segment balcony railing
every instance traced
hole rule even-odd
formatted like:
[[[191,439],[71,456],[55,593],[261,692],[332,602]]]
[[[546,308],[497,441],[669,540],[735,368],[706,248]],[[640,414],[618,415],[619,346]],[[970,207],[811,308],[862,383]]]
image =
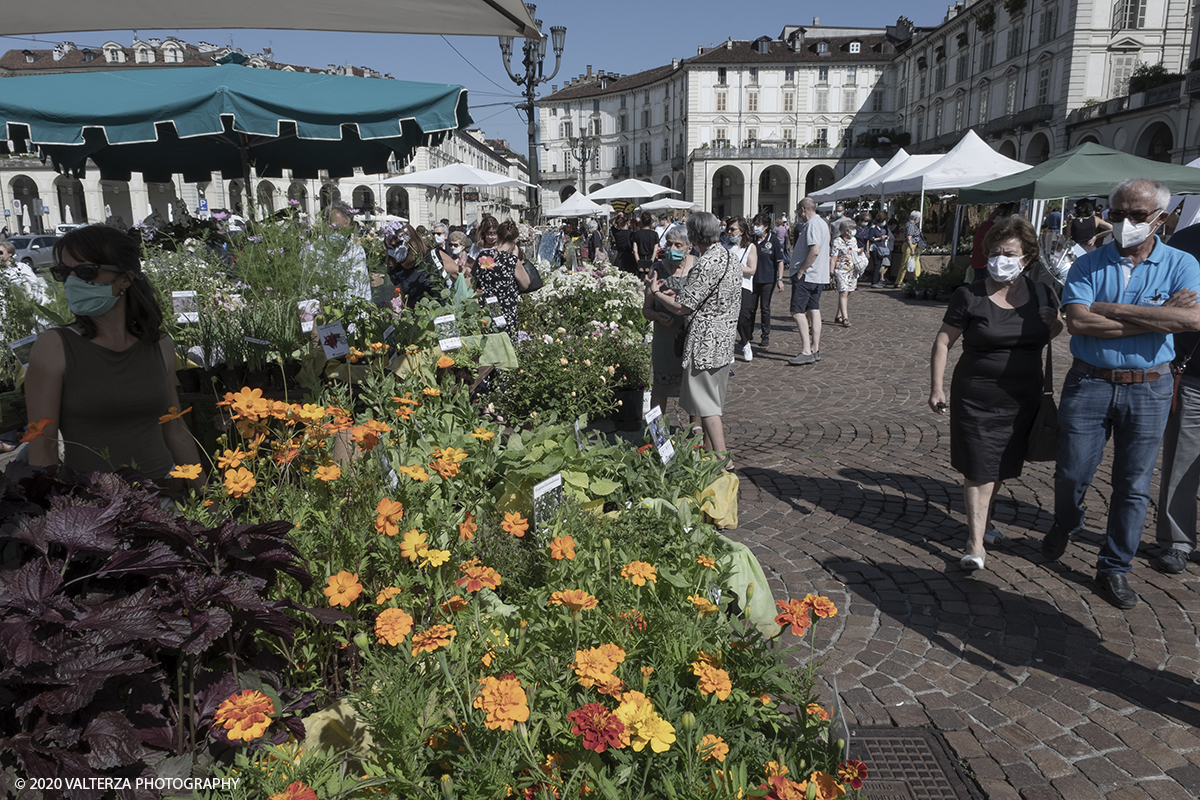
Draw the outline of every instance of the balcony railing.
[[[1083,124],[1094,120],[1103,119],[1122,113],[1155,106],[1179,102],[1184,89],[1189,94],[1200,92],[1200,72],[1194,72],[1189,74],[1185,81],[1179,81],[1142,92],[1112,99],[1108,101],[1076,109],[1067,116],[1067,127]]]
[[[1052,120],[1054,115],[1054,108],[1053,104],[1041,104],[1020,111],[1013,115],[1013,121],[1014,127],[1028,127],[1043,122],[1048,122]]]
[[[652,171],[652,165],[647,162],[636,164],[635,172],[638,177],[650,174]]]
[[[1193,71],[1188,74],[1186,80],[1186,90],[1188,94],[1195,94],[1200,93],[1200,71]]]
[[[1144,92],[1144,99],[1141,107],[1146,107],[1176,102],[1180,99],[1180,94],[1183,82],[1181,81],[1151,89]]]
[[[577,176],[577,172],[546,170],[539,171],[539,180],[550,181],[570,180]]]
[[[687,161],[686,156],[679,155],[671,159],[671,167],[676,170],[680,169],[684,167]]]
[[[611,172],[612,178],[628,178],[630,175],[630,166],[620,166],[612,168]]]
[[[694,149],[689,156],[695,161],[716,160],[752,159],[757,160],[835,159],[850,158],[854,159],[877,158],[889,158],[896,153],[896,148],[835,147],[826,145],[813,147],[780,147],[760,146],[751,148],[733,147],[711,147]]]

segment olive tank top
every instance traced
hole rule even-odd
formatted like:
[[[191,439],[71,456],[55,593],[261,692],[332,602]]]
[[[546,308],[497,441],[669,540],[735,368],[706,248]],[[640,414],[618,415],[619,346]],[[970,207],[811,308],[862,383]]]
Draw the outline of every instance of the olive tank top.
[[[58,424],[65,444],[64,466],[79,472],[111,472],[123,467],[133,467],[155,481],[166,478],[175,464],[166,443],[159,418],[168,411],[169,396],[166,369],[159,344],[139,340],[125,351],[117,352],[101,346],[67,328],[54,328],[63,344],[65,363]]]

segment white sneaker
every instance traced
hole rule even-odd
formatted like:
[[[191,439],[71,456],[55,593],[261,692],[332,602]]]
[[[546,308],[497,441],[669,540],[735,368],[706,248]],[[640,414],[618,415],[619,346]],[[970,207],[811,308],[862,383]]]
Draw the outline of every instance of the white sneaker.
[[[753,352],[750,343],[747,343],[742,349],[742,356],[744,361],[749,362],[753,360]]]
[[[1004,536],[998,528],[992,527],[985,532],[984,539],[985,544],[994,545],[1004,541]]]

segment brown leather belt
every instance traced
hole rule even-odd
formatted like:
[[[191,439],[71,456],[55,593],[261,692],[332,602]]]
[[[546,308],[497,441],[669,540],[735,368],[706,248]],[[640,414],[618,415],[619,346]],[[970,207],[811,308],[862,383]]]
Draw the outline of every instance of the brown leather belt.
[[[1077,358],[1073,362],[1072,369],[1084,372],[1088,376],[1102,379],[1112,383],[1121,385],[1153,382],[1163,377],[1167,377],[1171,375],[1169,363],[1156,366],[1146,370],[1118,370],[1097,368]]]

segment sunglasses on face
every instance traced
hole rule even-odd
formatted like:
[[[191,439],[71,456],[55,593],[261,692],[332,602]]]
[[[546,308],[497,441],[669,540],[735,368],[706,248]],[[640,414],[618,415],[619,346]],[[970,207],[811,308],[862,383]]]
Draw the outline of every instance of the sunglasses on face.
[[[1123,221],[1127,218],[1138,224],[1143,223],[1152,215],[1157,215],[1159,210],[1157,209],[1149,211],[1128,211],[1109,209],[1109,220],[1112,222],[1119,222]]]
[[[104,269],[116,272],[122,271],[117,267],[104,265],[82,264],[71,266],[56,264],[50,268],[51,275],[58,283],[65,283],[68,277],[73,274],[82,280],[92,282],[97,278],[100,270]]]

